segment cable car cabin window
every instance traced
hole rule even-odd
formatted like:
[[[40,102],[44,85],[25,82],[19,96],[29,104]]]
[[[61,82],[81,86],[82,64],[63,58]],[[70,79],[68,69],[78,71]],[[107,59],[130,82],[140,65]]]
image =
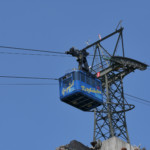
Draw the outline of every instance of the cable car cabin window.
[[[86,82],[89,86],[90,84],[90,80],[92,80],[88,77],[86,77]]]
[[[95,80],[91,78],[91,80],[90,85],[94,87],[95,87]]]
[[[95,87],[95,80],[89,77],[86,77],[86,82],[87,84],[93,86],[91,87]]]
[[[81,73],[81,81],[84,82],[85,82],[85,75]]]
[[[100,84],[101,83],[96,80],[95,81],[95,85],[97,89],[101,90]]]
[[[70,77],[68,78],[63,80],[63,86],[64,88],[68,87],[71,83],[72,82],[72,78]]]
[[[80,80],[80,72],[74,72],[73,75],[73,80]]]

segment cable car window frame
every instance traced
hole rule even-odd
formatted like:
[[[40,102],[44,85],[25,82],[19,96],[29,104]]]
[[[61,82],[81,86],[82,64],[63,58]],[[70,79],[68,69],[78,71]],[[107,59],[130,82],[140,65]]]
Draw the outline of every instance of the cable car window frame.
[[[90,77],[86,76],[86,82],[89,86],[90,84],[90,79],[91,81]]]
[[[62,78],[63,80],[62,79],[62,84],[64,88],[68,87],[72,82],[72,74],[70,74],[72,73],[68,74]],[[67,83],[66,84],[66,82],[67,82]]]
[[[101,90],[101,86],[99,81],[95,80],[95,87],[98,88],[99,86],[99,90]]]
[[[73,72],[73,80],[80,80],[80,74],[82,73],[78,72]]]
[[[93,78],[91,78],[90,85],[95,88],[96,83],[95,85],[95,79]]]
[[[79,74],[81,75],[81,81],[85,83],[86,81],[86,77],[83,73]]]

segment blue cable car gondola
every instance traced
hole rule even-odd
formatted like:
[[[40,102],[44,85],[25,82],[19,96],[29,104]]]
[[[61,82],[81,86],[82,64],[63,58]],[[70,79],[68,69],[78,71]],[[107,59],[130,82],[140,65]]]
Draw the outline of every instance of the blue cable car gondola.
[[[59,79],[60,95],[60,99],[64,102],[77,108],[84,111],[88,111],[102,104],[103,103],[102,90],[101,81],[97,79],[89,73],[79,70],[71,72],[60,78]]]

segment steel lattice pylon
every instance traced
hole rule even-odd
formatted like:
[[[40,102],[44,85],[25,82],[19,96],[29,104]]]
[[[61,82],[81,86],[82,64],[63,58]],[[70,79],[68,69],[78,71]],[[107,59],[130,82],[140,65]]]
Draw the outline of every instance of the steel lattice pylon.
[[[122,80],[123,76],[119,76],[116,81],[115,79],[110,82],[110,79],[112,79],[112,77],[116,77],[116,76],[120,71],[120,69],[115,69],[117,70],[112,69],[103,75],[104,76],[99,78],[102,82],[103,92],[103,97],[105,102],[100,108],[96,108],[95,112],[94,129],[94,139],[92,140],[96,141],[98,139],[105,140],[111,137],[115,136],[120,137],[125,140],[129,143],[130,142],[127,128],[125,112],[126,111],[132,108],[131,107],[127,102],[124,97],[123,86],[123,82]],[[110,59],[110,54],[105,50],[104,52],[104,48],[102,48],[100,44],[98,44],[95,50],[95,54],[99,54],[100,61],[99,66],[102,66],[99,70],[100,72],[108,68],[112,65]],[[94,65],[94,60],[93,58],[92,69],[93,73],[95,71],[94,66],[96,66],[99,64]]]
[[[131,109],[128,104],[124,97],[123,89],[123,85],[122,78],[118,79],[118,81],[113,81],[110,85],[108,82],[109,74],[106,74],[105,77],[105,81],[103,87],[103,96],[104,100],[106,103],[102,106],[100,108],[96,108],[95,115],[96,115],[95,122],[94,140],[99,139],[105,139],[105,140],[113,136],[121,137],[121,138],[125,140],[129,143],[130,142],[127,128],[125,112],[126,111],[130,109]]]

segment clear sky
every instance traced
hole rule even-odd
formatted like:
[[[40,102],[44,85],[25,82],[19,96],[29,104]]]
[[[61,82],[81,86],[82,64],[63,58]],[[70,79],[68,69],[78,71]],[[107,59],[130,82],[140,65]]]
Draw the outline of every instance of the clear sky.
[[[98,39],[99,32],[102,37],[114,31],[119,21],[123,19],[124,34],[125,56],[136,59],[145,63],[150,64],[150,52],[149,48],[150,40],[150,4],[149,0],[124,0],[104,0],[56,0],[0,0],[0,45],[39,49],[64,52],[73,46],[80,49],[86,46],[85,41],[90,40],[90,44]],[[17,79],[0,79],[0,148],[2,150],[53,150],[58,146],[66,144],[75,139],[89,146],[93,135],[93,114],[80,111],[60,101],[59,96],[59,89],[58,84],[50,85],[19,85],[1,85],[2,84],[20,84],[24,83],[28,84],[47,83],[57,83],[57,81],[48,81]],[[0,75],[28,76],[49,77],[59,77],[65,74],[67,70],[78,66],[74,58],[49,56],[21,55],[17,55],[0,54]],[[149,141],[150,137],[150,107],[127,99],[129,103],[135,104],[136,108],[132,111],[127,113],[127,119],[129,134],[133,145],[141,145],[150,149],[150,145]],[[150,79],[150,70],[145,71],[136,71],[125,78],[124,81],[125,92],[145,99],[150,100],[149,89]],[[0,49],[0,52],[11,52],[32,53],[19,51]]]

